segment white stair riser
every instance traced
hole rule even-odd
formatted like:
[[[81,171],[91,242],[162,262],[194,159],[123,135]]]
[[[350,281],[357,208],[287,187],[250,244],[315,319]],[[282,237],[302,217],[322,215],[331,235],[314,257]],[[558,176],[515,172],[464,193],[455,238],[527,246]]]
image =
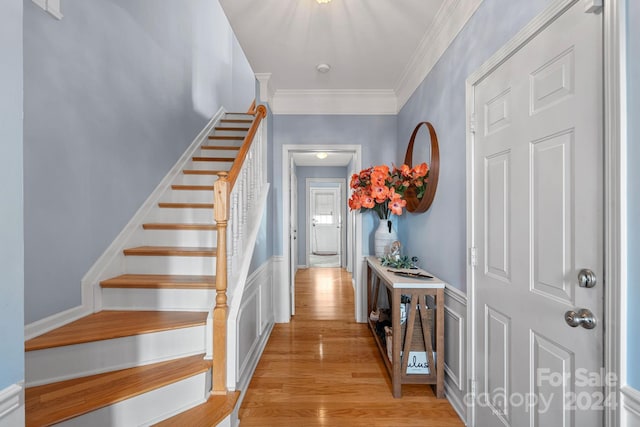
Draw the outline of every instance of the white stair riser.
[[[213,190],[170,190],[161,198],[161,202],[170,202],[193,203],[213,203],[214,197]]]
[[[238,128],[238,130],[224,130],[216,129],[212,135],[217,136],[232,136],[245,137],[249,131],[243,130],[247,127],[243,128],[238,126],[232,126]],[[229,126],[223,126],[226,127],[231,127]]]
[[[213,230],[142,230],[141,245],[156,246],[179,246],[183,247],[187,246],[202,247],[217,247],[217,231]]]
[[[229,150],[215,149],[201,149],[198,156],[205,157],[218,157],[235,158],[240,150],[234,149]]]
[[[178,275],[215,275],[215,269],[216,257],[191,257],[169,256],[125,256],[125,271],[129,274],[162,274],[169,275],[173,274]]]
[[[213,219],[213,209],[174,208],[159,208],[152,211],[145,221],[146,223],[151,222],[176,223],[212,223]]]
[[[113,288],[106,288],[102,290],[103,305],[104,309],[115,310],[144,310],[167,311],[209,311],[215,304],[215,289],[135,289]]]
[[[222,161],[223,162],[213,161],[192,161],[189,168],[195,170],[208,170],[225,171],[229,171],[232,165],[232,162]]]
[[[213,185],[216,180],[218,179],[218,175],[191,175],[183,174],[176,178],[173,184],[180,185],[205,185],[209,186]]]
[[[95,341],[86,343],[26,352],[25,357],[25,370],[27,386],[44,384],[152,363],[205,352],[206,329],[203,325],[192,327],[158,332],[107,340]]]
[[[151,425],[201,403],[206,401],[210,382],[208,373],[202,373],[114,404],[58,424],[57,427],[76,427],[147,426]]]
[[[203,144],[201,145],[206,146],[218,146],[241,147],[243,143],[243,140],[232,139],[209,139]]]

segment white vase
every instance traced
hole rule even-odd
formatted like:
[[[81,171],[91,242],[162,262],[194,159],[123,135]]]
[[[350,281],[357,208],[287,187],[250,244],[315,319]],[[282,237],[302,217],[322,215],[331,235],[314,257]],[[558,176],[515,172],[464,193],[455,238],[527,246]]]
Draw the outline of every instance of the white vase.
[[[398,239],[397,234],[390,219],[380,219],[380,221],[374,237],[375,247],[375,255],[378,257],[383,257],[388,253],[390,244]]]

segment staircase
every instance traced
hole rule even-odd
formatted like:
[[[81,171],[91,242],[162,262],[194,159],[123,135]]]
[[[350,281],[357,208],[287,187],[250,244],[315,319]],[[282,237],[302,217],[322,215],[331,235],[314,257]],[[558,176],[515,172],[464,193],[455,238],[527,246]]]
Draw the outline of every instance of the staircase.
[[[226,253],[226,219],[223,228],[214,219],[214,188],[229,188],[228,178],[223,176],[224,185],[215,184],[220,172],[227,172],[234,182],[242,168],[257,127],[265,113],[262,109],[259,114],[226,113],[163,195],[128,241],[130,245],[122,251],[121,274],[100,280],[99,287],[101,310],[31,339],[25,342],[26,398],[26,426],[116,426],[151,425],[161,421],[164,425],[215,426],[234,409],[239,393],[226,391],[226,268],[233,269],[232,254]],[[238,214],[229,233],[232,239],[244,213]],[[244,183],[240,191],[250,191]],[[222,277],[216,277],[216,271],[222,271]],[[215,218],[223,214],[216,211]]]

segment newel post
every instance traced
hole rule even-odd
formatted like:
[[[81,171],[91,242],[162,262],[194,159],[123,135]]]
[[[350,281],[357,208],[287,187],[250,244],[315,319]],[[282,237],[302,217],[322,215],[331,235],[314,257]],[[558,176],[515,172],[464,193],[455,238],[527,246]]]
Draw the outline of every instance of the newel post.
[[[217,234],[216,273],[216,303],[213,313],[213,362],[212,371],[213,375],[212,394],[227,394],[227,389],[226,385],[227,353],[226,345],[227,337],[227,251],[226,246],[229,205],[229,184],[227,172],[220,172],[218,180],[214,184],[214,218],[216,222]]]

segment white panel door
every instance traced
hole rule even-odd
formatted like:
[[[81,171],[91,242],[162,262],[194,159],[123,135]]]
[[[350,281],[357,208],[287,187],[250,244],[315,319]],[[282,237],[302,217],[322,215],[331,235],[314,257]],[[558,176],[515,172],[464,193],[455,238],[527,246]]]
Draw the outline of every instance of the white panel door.
[[[340,188],[310,188],[310,209],[311,233],[310,240],[311,253],[315,255],[339,255],[341,250],[340,227]]]
[[[592,269],[599,278],[603,278],[603,157],[602,14],[585,13],[582,3],[577,2],[474,87],[474,110],[476,126],[473,142],[474,240],[477,252],[477,264],[474,270],[475,318],[476,426],[568,426],[595,427],[603,424],[603,390],[598,376],[603,365],[603,286],[600,280],[593,289],[578,286],[578,274],[583,269]],[[565,322],[565,312],[580,308],[590,309],[599,322],[594,329],[571,327]]]

